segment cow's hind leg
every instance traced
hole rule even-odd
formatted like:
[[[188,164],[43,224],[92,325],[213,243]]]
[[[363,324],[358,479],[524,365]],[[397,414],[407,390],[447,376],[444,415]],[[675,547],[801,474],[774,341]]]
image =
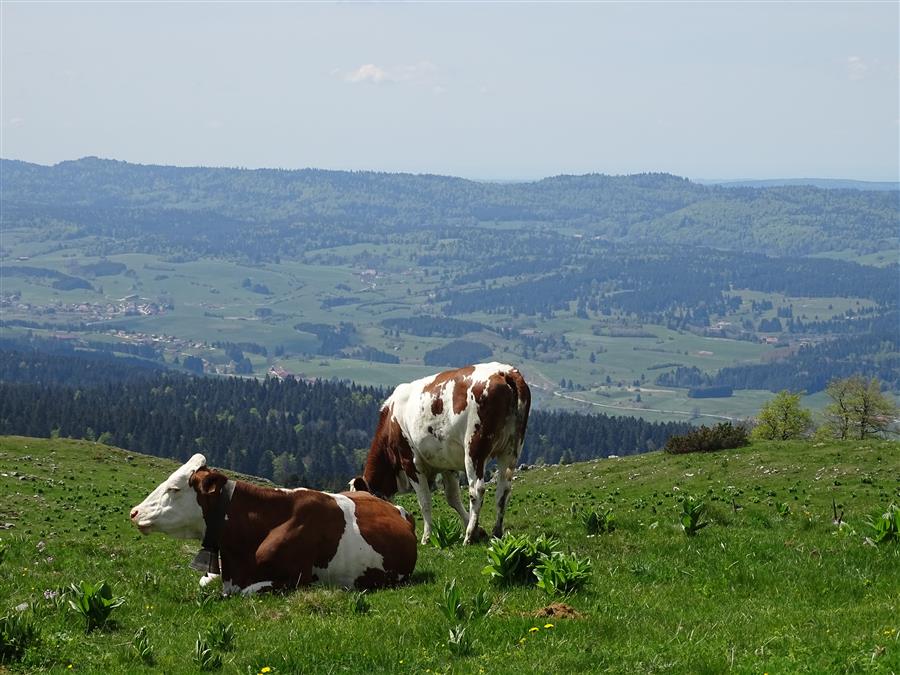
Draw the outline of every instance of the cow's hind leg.
[[[485,484],[483,470],[483,463],[480,467],[480,471],[477,470],[476,463],[469,454],[465,457],[466,470],[469,486],[470,505],[469,514],[469,519],[463,543],[467,545],[478,539],[479,532],[478,523],[480,512],[483,502],[485,490]]]
[[[503,536],[503,522],[508,501],[511,490],[512,476],[514,468],[515,458],[506,458],[503,460],[498,460],[496,488],[496,519],[492,534],[492,536],[498,538]]]
[[[444,471],[442,474],[446,499],[448,503],[459,515],[464,526],[468,526],[469,514],[462,504],[460,490],[458,473],[455,471]]]
[[[423,545],[428,543],[432,529],[432,497],[427,478],[424,474],[420,473],[418,481],[411,481],[416,493],[423,519],[423,533],[421,541]]]

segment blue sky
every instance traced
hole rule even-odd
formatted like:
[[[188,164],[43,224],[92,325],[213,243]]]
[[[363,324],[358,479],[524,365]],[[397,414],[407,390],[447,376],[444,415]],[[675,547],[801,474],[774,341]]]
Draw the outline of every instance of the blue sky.
[[[2,37],[0,72],[0,156],[48,164],[89,154],[141,163],[259,167],[357,169],[440,173],[487,179],[526,179],[562,173],[666,171],[693,178],[839,177],[866,180],[897,180],[900,169],[900,3],[306,3],[4,3],[0,9]]]

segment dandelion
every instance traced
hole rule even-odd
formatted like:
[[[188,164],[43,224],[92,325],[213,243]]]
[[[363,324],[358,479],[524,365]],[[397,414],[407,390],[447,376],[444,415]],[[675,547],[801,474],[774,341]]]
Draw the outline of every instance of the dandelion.
[[[552,623],[548,623],[544,625],[545,630],[546,629],[550,629],[554,628],[554,625]]]
[[[534,633],[539,631],[540,629],[536,626],[534,626],[530,628],[528,632],[530,633]]]
[[[265,666],[261,668],[260,672],[263,673],[268,673],[272,672],[272,668],[268,666]]]

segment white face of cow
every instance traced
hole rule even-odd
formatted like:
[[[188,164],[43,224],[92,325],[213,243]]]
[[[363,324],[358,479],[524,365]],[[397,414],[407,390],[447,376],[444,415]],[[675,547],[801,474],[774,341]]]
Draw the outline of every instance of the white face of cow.
[[[205,456],[196,453],[188,462],[174,472],[131,511],[131,522],[144,534],[159,532],[178,538],[203,538],[205,527],[201,508],[197,501],[196,491],[187,484],[193,472],[206,464]]]

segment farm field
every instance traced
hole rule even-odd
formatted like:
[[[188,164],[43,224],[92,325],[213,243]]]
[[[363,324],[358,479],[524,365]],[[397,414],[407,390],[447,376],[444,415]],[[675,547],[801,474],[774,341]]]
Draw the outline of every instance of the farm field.
[[[677,456],[657,453],[564,466],[548,466],[517,473],[507,517],[508,531],[557,536],[563,549],[591,560],[592,570],[587,586],[568,597],[550,596],[534,586],[495,587],[483,573],[487,546],[420,547],[416,574],[411,584],[360,596],[336,589],[310,588],[284,594],[224,598],[197,586],[198,575],[187,567],[199,542],[140,536],[128,522],[128,511],[176,467],[176,463],[82,441],[0,437],[0,540],[5,551],[0,566],[0,615],[18,611],[34,621],[40,636],[19,661],[0,666],[0,672],[198,672],[194,643],[221,624],[232,624],[234,639],[219,653],[222,673],[490,673],[540,672],[749,673],[897,672],[900,668],[900,544],[867,545],[867,520],[900,500],[900,442],[758,443],[740,450]],[[106,627],[89,632],[59,594],[74,582],[103,580],[124,600]],[[468,625],[469,656],[454,655],[448,642],[450,625],[440,609],[445,583],[455,580],[466,606],[482,590],[491,597],[491,612]],[[679,527],[679,497],[694,495],[707,502],[709,525],[690,538]],[[615,531],[588,536],[577,512],[583,508],[613,511]],[[152,653],[145,663],[133,652],[134,635],[143,627]],[[554,602],[565,602],[564,616],[539,615]],[[832,524],[832,499],[848,525],[839,529]],[[449,517],[450,510],[439,496],[434,500],[438,517]],[[482,522],[493,518],[490,488]],[[409,495],[399,501],[418,516],[418,509]]]
[[[33,241],[34,233],[17,229],[6,236],[7,262],[77,275],[82,266],[103,261],[124,265],[124,272],[91,278],[92,288],[55,289],[46,278],[12,276],[5,280],[4,292],[19,293],[19,299],[2,310],[4,321],[36,321],[62,329],[35,330],[35,335],[65,334],[68,323],[88,324],[87,339],[110,339],[107,324],[138,340],[160,335],[169,364],[190,354],[206,359],[208,371],[229,372],[229,359],[214,343],[253,343],[266,348],[266,356],[247,353],[254,376],[263,377],[272,365],[309,377],[348,379],[363,384],[388,386],[441,369],[423,364],[424,354],[455,339],[447,336],[420,336],[386,330],[381,321],[416,316],[442,316],[432,297],[448,283],[445,268],[416,266],[414,240],[388,245],[349,245],[317,250],[302,260],[287,259],[254,265],[210,257],[181,262],[143,253],[119,253],[104,257],[84,255],[91,242],[74,240],[63,247]],[[731,365],[761,363],[774,353],[771,344],[707,337],[644,323],[637,328],[643,337],[618,336],[597,330],[597,320],[578,317],[574,307],[548,318],[470,312],[457,318],[481,323],[487,328],[464,337],[490,347],[493,359],[517,364],[537,386],[538,405],[590,411],[603,408],[552,395],[572,393],[559,386],[562,380],[571,381],[578,390],[605,388],[615,399],[611,414],[637,414],[653,420],[744,418],[754,415],[771,392],[744,390],[725,400],[687,398],[687,388],[642,395],[642,405],[632,406],[635,382],[650,391],[657,376],[678,366],[696,367],[708,374]],[[791,298],[779,294],[739,291],[745,303],[732,314],[720,318],[737,326],[750,316],[750,302],[771,301],[773,309],[757,312],[756,318],[773,319],[777,307],[792,304],[797,315],[826,319],[848,310],[868,307],[869,301],[850,298]],[[320,342],[314,334],[294,328],[299,323],[333,326],[348,323],[355,327],[354,344],[375,349],[400,360],[398,365],[315,353]],[[541,340],[566,340],[570,351],[548,357],[494,331],[514,328]],[[133,297],[168,305],[158,313],[104,316],[101,307]],[[804,402],[819,410],[821,397]],[[23,335],[27,330],[10,327],[9,335]]]

